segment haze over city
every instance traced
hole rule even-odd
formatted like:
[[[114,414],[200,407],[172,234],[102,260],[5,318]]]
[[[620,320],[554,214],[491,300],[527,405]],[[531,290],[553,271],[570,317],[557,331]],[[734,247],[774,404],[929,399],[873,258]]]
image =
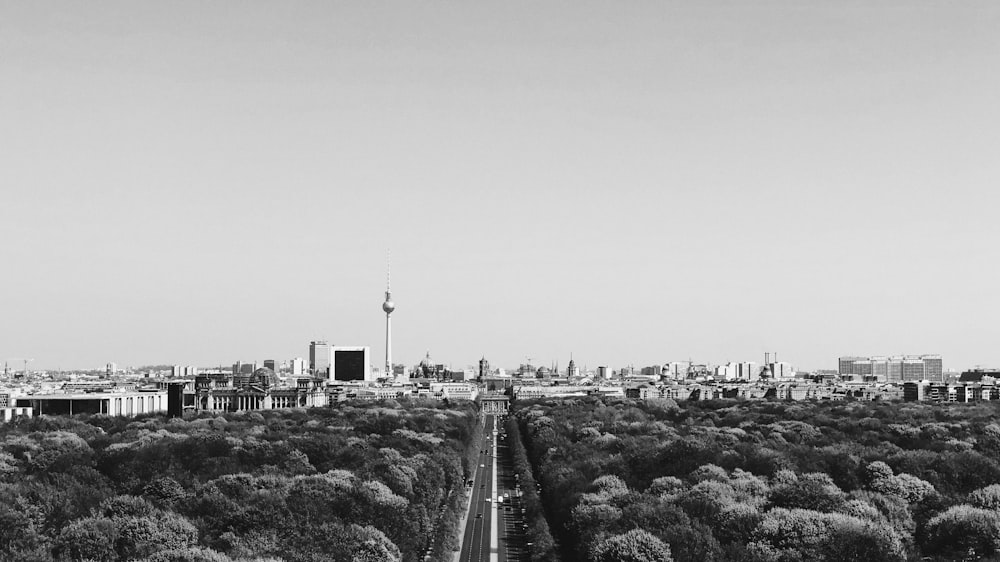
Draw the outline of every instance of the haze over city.
[[[412,365],[425,355],[461,366],[487,356],[493,365],[514,366],[523,361],[613,365],[760,360],[769,351],[803,369],[834,369],[839,355],[941,353],[946,369],[999,364],[997,270],[1000,100],[1000,6],[986,2],[911,6],[904,2],[770,3],[762,7],[733,2],[607,4],[586,2],[476,4],[283,2],[267,3],[48,2],[0,5],[0,183],[2,187],[0,356],[35,357],[34,369],[166,363],[212,365],[247,359],[302,357],[313,338],[383,352],[386,254],[391,249],[394,359]]]

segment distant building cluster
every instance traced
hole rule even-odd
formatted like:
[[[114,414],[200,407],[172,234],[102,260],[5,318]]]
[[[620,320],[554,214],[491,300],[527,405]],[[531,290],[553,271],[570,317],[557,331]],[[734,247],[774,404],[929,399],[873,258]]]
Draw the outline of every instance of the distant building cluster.
[[[484,356],[477,365],[459,369],[432,360],[429,352],[413,367],[392,363],[391,315],[396,309],[387,283],[382,310],[386,316],[385,365],[373,366],[370,347],[334,345],[320,339],[309,342],[307,358],[298,357],[288,361],[236,362],[227,367],[161,366],[137,372],[109,361],[101,370],[55,378],[31,376],[26,365],[34,359],[15,359],[25,364],[21,374],[4,368],[4,379],[11,389],[0,389],[0,419],[8,421],[19,416],[89,414],[121,416],[166,412],[173,417],[189,412],[242,412],[289,408],[329,407],[341,401],[421,398],[441,400],[481,400],[484,411],[503,412],[511,399],[600,395],[643,399],[704,400],[708,399],[843,400],[897,400],[963,402],[1000,399],[999,371],[977,370],[964,373],[960,380],[946,380],[941,355],[840,356],[836,371],[799,372],[789,363],[778,360],[776,353],[764,353],[764,361],[732,361],[717,365],[687,360],[640,367],[578,366],[572,356],[564,370],[555,361],[549,366],[534,366],[529,358],[512,371],[493,367]]]

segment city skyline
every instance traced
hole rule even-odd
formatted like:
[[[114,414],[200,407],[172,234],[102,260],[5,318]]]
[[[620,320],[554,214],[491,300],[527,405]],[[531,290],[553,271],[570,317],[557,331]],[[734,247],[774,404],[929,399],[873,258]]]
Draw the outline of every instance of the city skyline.
[[[31,369],[162,363],[211,364],[243,358],[302,357],[310,340],[371,346],[373,357],[383,357],[384,320],[379,312],[386,248],[393,248],[394,358],[410,364],[429,351],[454,365],[473,365],[484,355],[495,365],[574,360],[582,366],[757,360],[770,351],[802,369],[835,369],[840,355],[931,353],[943,355],[946,370],[1000,364],[1000,328],[989,321],[1000,300],[993,281],[999,181],[1000,78],[986,70],[1000,66],[1000,6],[982,1],[953,5],[777,2],[766,7],[719,1],[692,5],[572,3],[562,4],[445,5],[246,2],[236,11],[227,4],[124,2],[91,5],[9,3],[0,8],[0,79],[11,86],[0,93],[0,185],[4,185],[0,357],[35,358]]]

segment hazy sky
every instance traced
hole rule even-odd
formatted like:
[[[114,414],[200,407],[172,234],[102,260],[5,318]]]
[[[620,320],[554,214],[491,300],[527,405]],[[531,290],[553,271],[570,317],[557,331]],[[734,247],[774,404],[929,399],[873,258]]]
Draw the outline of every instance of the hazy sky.
[[[38,369],[167,363],[203,365],[306,356],[310,339],[371,347],[376,365],[384,354],[385,251],[392,252],[394,359],[413,365],[429,350],[433,359],[461,367],[485,357],[509,368],[530,356],[536,364],[567,363],[572,352],[580,366],[761,360],[767,350],[801,368],[836,368],[836,357],[849,354],[942,353],[946,369],[1000,364],[1000,2],[990,1],[669,2],[129,1],[114,2],[2,2],[0,13],[0,357],[33,357]]]

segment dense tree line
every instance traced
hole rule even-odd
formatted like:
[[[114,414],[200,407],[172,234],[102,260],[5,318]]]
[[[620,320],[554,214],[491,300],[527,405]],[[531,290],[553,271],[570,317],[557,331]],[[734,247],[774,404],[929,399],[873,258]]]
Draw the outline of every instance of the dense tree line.
[[[421,561],[429,549],[435,560],[449,560],[455,547],[464,487],[481,431],[474,404],[388,403],[348,403],[333,409],[292,410],[178,419],[151,416],[129,419],[101,416],[66,418],[39,417],[0,426],[0,552],[4,561],[80,561],[111,562],[143,560],[159,562]]]
[[[525,521],[528,526],[526,534],[530,558],[531,562],[559,562],[558,547],[550,531],[538,489],[538,484],[534,476],[520,433],[519,424],[512,418],[506,418],[505,425],[506,444],[511,452],[514,472],[518,479],[518,483],[522,492],[521,504],[525,512]]]
[[[995,559],[1000,556],[1000,425],[995,421],[1000,405],[829,402],[815,403],[723,401],[690,402],[681,407],[671,401],[594,398],[521,402],[514,416],[524,440],[532,470],[541,483],[541,500],[564,559],[652,561],[945,560]]]

